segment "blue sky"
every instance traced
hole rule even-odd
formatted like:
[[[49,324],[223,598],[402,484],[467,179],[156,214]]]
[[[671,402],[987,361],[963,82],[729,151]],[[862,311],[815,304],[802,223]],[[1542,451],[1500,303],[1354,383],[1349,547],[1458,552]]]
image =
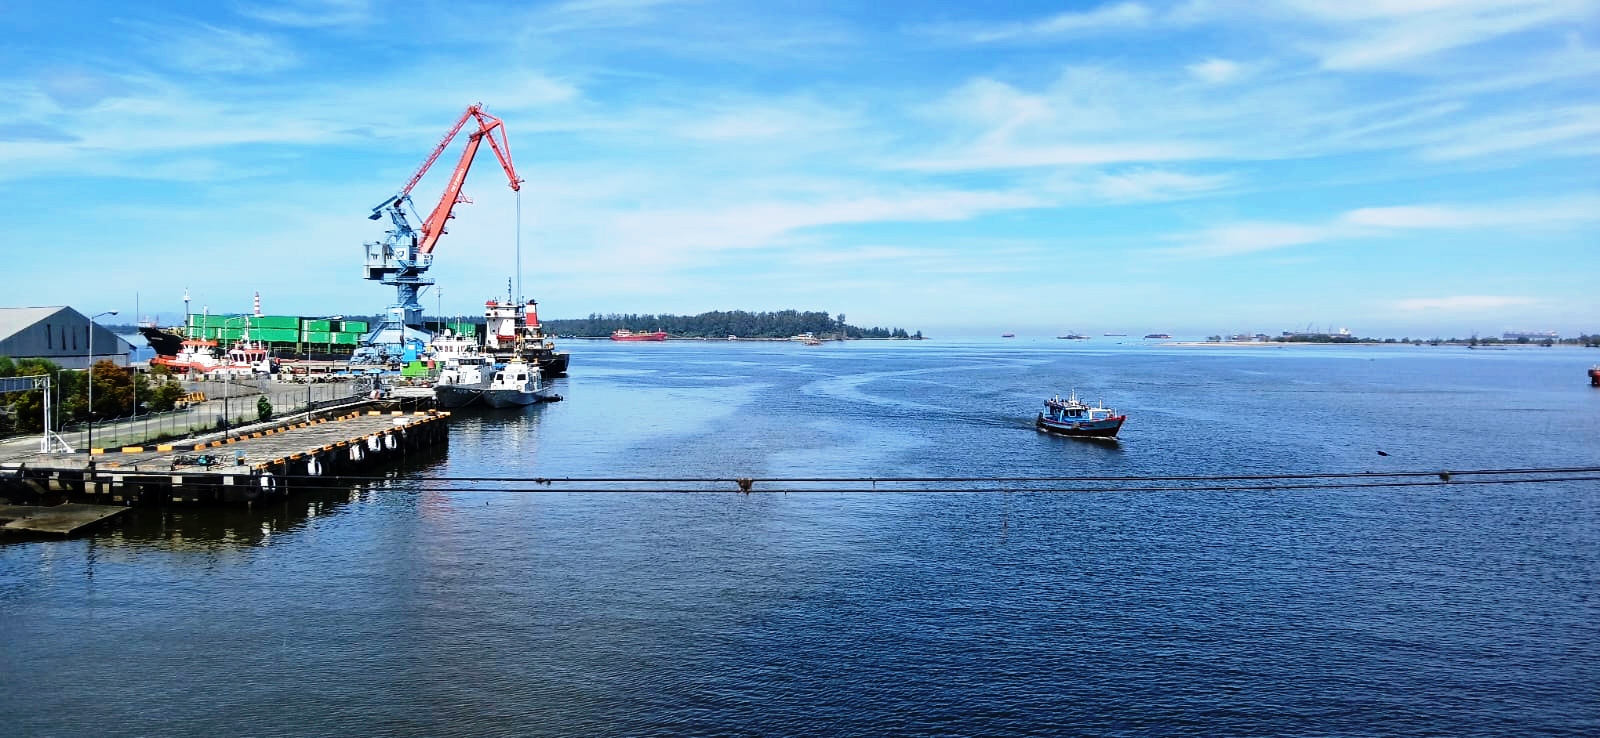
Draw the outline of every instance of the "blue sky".
[[[6,305],[64,304],[95,310],[179,312],[184,288],[215,312],[247,309],[256,290],[270,313],[378,312],[393,291],[361,279],[361,245],[384,234],[365,214],[399,187],[466,106],[477,101],[504,120],[522,187],[524,286],[546,315],[798,308],[847,313],[851,323],[896,325],[938,333],[1105,331],[1199,334],[1334,325],[1373,335],[1446,335],[1519,329],[1600,330],[1600,7],[1590,0],[1199,0],[1060,3],[756,3],[713,0],[583,0],[545,4],[339,0],[220,1],[216,3],[0,2],[0,201],[7,204]],[[512,275],[517,201],[488,151],[480,155],[433,268],[445,313],[472,313]],[[437,197],[460,143],[414,192],[424,212]]]

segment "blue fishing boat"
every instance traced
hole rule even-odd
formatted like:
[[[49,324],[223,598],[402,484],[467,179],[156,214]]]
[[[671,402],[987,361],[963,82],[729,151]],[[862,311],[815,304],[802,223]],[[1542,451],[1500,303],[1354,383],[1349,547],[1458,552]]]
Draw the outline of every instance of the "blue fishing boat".
[[[1046,410],[1038,415],[1035,427],[1041,431],[1062,436],[1096,438],[1115,438],[1127,417],[1112,409],[1103,407],[1103,403],[1093,407],[1079,401],[1074,391],[1066,400],[1055,396],[1045,402]]]

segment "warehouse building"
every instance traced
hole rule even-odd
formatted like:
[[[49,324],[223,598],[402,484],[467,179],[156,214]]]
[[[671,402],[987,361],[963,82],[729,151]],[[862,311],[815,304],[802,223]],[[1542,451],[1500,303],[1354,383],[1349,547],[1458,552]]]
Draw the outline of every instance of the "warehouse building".
[[[127,366],[132,345],[107,328],[96,324],[91,328],[90,319],[70,306],[0,308],[0,355],[16,359],[38,358],[49,360],[64,368],[83,369],[89,365],[90,337],[92,329],[95,360],[108,360],[120,366]]]

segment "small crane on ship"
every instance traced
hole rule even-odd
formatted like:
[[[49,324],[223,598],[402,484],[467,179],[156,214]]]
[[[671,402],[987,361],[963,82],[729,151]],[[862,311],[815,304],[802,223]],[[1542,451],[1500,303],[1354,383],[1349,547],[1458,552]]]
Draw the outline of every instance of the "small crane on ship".
[[[433,251],[453,214],[454,205],[472,202],[460,192],[480,145],[487,140],[508,178],[510,189],[520,194],[521,179],[516,175],[502,120],[484,111],[481,103],[470,105],[422,164],[398,192],[373,208],[369,220],[380,220],[386,210],[393,226],[383,241],[366,243],[365,278],[396,287],[396,301],[363,340],[366,358],[377,359],[385,354],[396,359],[408,345],[419,347],[429,338],[422,328],[423,308],[419,300],[421,290],[435,283],[425,276],[431,265]],[[456,136],[471,121],[475,122],[459,161],[436,206],[417,231],[406,215],[408,207],[416,214],[409,194]]]

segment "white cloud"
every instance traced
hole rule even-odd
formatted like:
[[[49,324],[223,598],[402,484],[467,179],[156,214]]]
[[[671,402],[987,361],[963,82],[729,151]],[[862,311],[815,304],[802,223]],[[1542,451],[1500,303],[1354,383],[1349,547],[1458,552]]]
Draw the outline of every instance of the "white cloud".
[[[1469,206],[1421,205],[1353,209],[1322,223],[1246,222],[1216,226],[1191,234],[1168,237],[1179,245],[1161,251],[1177,257],[1204,258],[1227,257],[1317,243],[1389,237],[1407,231],[1513,227],[1518,229],[1559,228],[1600,220],[1600,195],[1585,194],[1543,201],[1512,201],[1481,203]]]
[[[755,101],[735,106],[717,106],[707,113],[693,113],[693,119],[678,126],[679,134],[685,138],[708,141],[766,140],[789,137],[805,137],[820,134],[835,134],[861,124],[854,114],[808,101],[780,101]]]
[[[1424,159],[1449,160],[1501,155],[1514,152],[1529,153],[1562,153],[1573,147],[1592,149],[1600,139],[1600,105],[1572,105],[1493,116],[1440,132],[1419,152]]]
[[[1463,295],[1459,296],[1402,299],[1394,302],[1393,307],[1398,310],[1408,312],[1473,312],[1534,305],[1540,301],[1530,297],[1509,296]]]
[[[235,9],[241,15],[265,22],[294,27],[323,27],[349,25],[367,22],[372,16],[372,0],[275,0],[271,2],[239,4]]]
[[[1163,251],[1169,255],[1200,258],[1228,257],[1325,241],[1333,235],[1333,230],[1321,226],[1266,222],[1244,222],[1210,228],[1198,234],[1180,238],[1184,245]]]
[[[1336,39],[1313,45],[1325,70],[1364,70],[1391,67],[1453,49],[1474,45],[1502,36],[1593,16],[1593,4],[1584,0],[1407,0],[1384,2],[1333,2],[1290,0],[1283,6],[1330,25]]]
[[[160,26],[139,22],[128,22],[144,39],[155,63],[199,74],[240,74],[263,75],[293,68],[300,64],[299,55],[292,46],[280,39],[266,34],[253,33],[196,22],[165,26]]]
[[[970,41],[984,43],[1000,41],[1066,37],[1100,32],[1117,29],[1137,28],[1148,24],[1152,18],[1151,10],[1133,1],[1101,6],[1085,12],[1065,12],[1040,19],[970,29],[964,35]]]
[[[1130,171],[1099,174],[1090,182],[1089,189],[1094,196],[1113,202],[1144,202],[1176,199],[1216,191],[1234,182],[1234,177],[1226,174],[1208,175],[1197,175],[1165,170],[1145,169],[1136,169]]]
[[[946,190],[865,196],[812,203],[778,202],[756,202],[713,210],[657,210],[615,215],[606,243],[623,244],[637,262],[675,261],[695,252],[764,247],[795,231],[814,227],[875,222],[928,222],[965,220],[988,212],[1041,207],[1049,203],[1035,195],[1019,192],[993,192]]]
[[[1074,145],[1025,145],[1001,143],[983,145],[950,155],[910,160],[901,164],[900,168],[919,171],[946,172],[1096,165],[1123,163],[1166,162],[1202,159],[1215,156],[1217,152],[1202,145],[1173,142],[1119,142],[1113,143]]]
[[[1236,80],[1242,77],[1246,70],[1244,66],[1236,62],[1218,58],[1209,58],[1203,61],[1189,65],[1185,68],[1192,76],[1201,81],[1210,84],[1222,84]]]

